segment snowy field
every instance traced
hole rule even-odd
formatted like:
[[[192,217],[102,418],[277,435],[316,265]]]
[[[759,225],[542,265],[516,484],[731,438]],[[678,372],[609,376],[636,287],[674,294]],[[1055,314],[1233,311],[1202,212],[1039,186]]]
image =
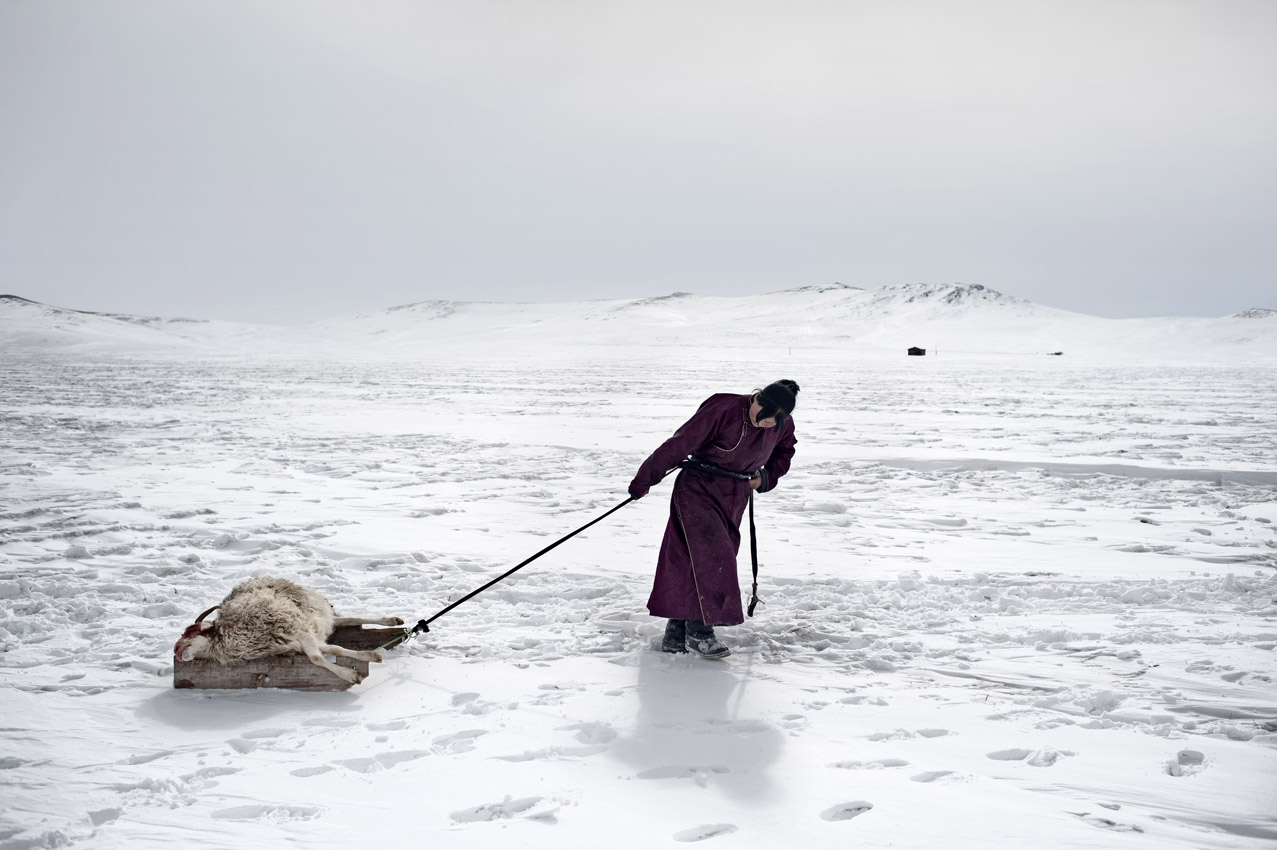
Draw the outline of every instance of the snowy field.
[[[939,356],[759,346],[732,351],[534,346],[480,355],[455,345],[437,357],[145,358],[9,351],[0,367],[0,848],[326,847],[414,844],[453,848],[652,848],[702,841],[729,847],[1072,848],[1260,848],[1277,841],[1277,427],[1277,366],[1153,365],[1051,357]],[[346,693],[174,691],[170,648],[184,626],[246,576],[280,574],[320,589],[343,614],[396,615],[414,623],[621,501],[634,468],[711,392],[750,390],[782,376],[799,381],[798,452],[791,475],[757,502],[764,606],[744,625],[719,631],[735,653],[722,663],[654,651],[662,626],[643,607],[667,509],[669,483],[439,621]]]

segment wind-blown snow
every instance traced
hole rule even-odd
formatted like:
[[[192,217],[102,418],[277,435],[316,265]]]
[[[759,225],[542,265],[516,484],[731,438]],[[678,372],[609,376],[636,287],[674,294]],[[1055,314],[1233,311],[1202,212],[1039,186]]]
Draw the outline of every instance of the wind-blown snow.
[[[939,293],[877,315],[872,292],[832,287],[741,300],[691,297],[568,305],[419,305],[297,330],[195,323],[159,328],[103,317],[33,316],[30,305],[0,301],[0,440],[0,848],[203,846],[344,846],[430,842],[452,847],[642,847],[718,839],[725,846],[1259,848],[1277,839],[1277,697],[1272,682],[1277,641],[1277,379],[1268,319],[1150,320],[1143,339],[1180,337],[1172,363],[1085,355],[1007,356],[1052,321],[1099,346],[1109,324],[967,289],[954,305]],[[712,391],[744,391],[781,376],[802,383],[794,472],[758,502],[763,607],[745,625],[720,630],[735,654],[720,663],[655,652],[661,626],[643,607],[667,509],[668,483],[440,620],[347,693],[173,691],[170,648],[184,626],[247,575],[278,574],[318,588],[345,613],[425,617],[621,501],[636,465]],[[888,339],[913,309],[967,347],[912,359]],[[1256,343],[1232,342],[1243,325]]]

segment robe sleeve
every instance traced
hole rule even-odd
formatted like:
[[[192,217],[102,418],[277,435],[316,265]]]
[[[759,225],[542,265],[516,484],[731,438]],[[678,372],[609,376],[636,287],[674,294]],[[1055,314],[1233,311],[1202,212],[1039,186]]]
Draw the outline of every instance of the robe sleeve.
[[[629,487],[630,494],[645,493],[688,457],[693,454],[711,439],[719,427],[724,416],[730,414],[734,408],[717,402],[716,396],[705,401],[695,414],[649,456],[640,467]]]
[[[781,436],[762,470],[763,481],[757,492],[767,492],[774,489],[779,479],[787,473],[790,467],[796,444],[796,438],[792,419],[788,419],[781,427],[787,430]]]

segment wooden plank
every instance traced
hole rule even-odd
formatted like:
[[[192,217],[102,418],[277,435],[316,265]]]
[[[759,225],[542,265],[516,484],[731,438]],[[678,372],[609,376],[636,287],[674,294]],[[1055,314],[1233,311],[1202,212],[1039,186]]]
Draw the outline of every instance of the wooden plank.
[[[208,659],[199,659],[188,662],[174,659],[173,679],[175,689],[235,689],[280,688],[314,691],[340,691],[348,689],[351,685],[326,669],[311,663],[305,655],[293,654],[262,658],[236,665],[222,665]],[[337,628],[329,637],[329,642],[349,649],[374,650],[392,641],[394,646],[406,639],[407,631],[400,628],[369,628],[351,626]],[[341,657],[334,659],[339,665],[356,671],[360,682],[369,674],[369,662]]]
[[[174,688],[223,689],[284,688],[313,691],[342,691],[352,686],[326,669],[313,664],[304,654],[294,654],[261,658],[235,665],[222,665],[209,659],[199,659],[188,662],[174,659]],[[338,665],[352,669],[357,673],[358,681],[362,681],[369,673],[368,662],[338,656],[335,660]]]
[[[345,648],[359,650],[377,650],[388,644],[387,648],[392,648],[405,641],[409,632],[405,629],[356,626],[343,626],[335,629],[329,637],[328,642]]]

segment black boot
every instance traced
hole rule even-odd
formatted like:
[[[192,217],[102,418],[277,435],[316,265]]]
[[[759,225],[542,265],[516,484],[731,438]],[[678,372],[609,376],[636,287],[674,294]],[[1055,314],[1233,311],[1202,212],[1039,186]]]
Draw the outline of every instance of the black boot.
[[[686,621],[679,619],[670,619],[667,624],[662,643],[662,651],[670,653],[687,653],[686,640]]]
[[[705,658],[716,659],[724,658],[730,655],[730,649],[716,638],[712,627],[698,620],[686,620],[686,648]]]

